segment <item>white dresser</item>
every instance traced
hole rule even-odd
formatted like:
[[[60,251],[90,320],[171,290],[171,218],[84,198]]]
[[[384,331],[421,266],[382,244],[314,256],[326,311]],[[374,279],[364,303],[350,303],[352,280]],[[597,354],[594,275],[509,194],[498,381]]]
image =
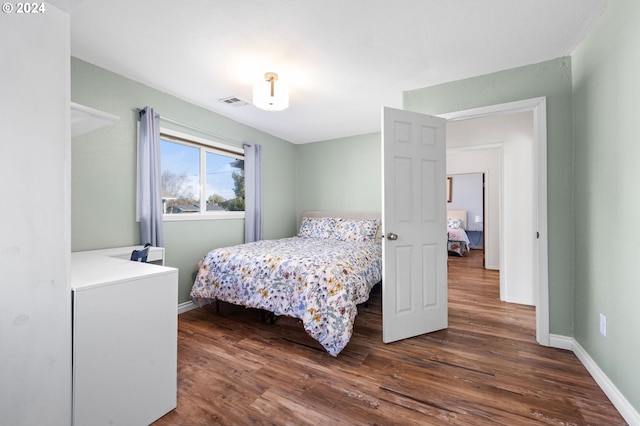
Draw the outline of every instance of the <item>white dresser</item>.
[[[73,421],[75,426],[96,425],[147,425],[176,407],[177,397],[177,313],[178,269],[156,265],[129,261],[129,256],[135,247],[71,253],[71,271],[73,306]],[[164,260],[164,250],[156,249],[150,253],[150,260]]]

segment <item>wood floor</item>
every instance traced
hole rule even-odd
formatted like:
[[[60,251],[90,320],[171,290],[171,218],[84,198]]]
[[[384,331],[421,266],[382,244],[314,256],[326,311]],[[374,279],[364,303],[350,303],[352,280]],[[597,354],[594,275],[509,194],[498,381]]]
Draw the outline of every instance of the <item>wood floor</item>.
[[[263,323],[259,312],[221,303],[220,314],[208,306],[179,315],[178,377],[178,407],[153,425],[241,425],[245,424],[286,425],[449,425],[527,425],[531,424],[570,425],[624,425],[623,419],[572,352],[540,346],[535,342],[535,313],[532,307],[499,302],[498,273],[482,269],[482,251],[472,251],[471,257],[449,257],[449,329],[386,345],[381,342],[381,302],[379,293],[373,294],[368,307],[360,306],[352,340],[337,358],[331,357],[313,340],[306,335],[299,321],[282,317],[274,324]]]

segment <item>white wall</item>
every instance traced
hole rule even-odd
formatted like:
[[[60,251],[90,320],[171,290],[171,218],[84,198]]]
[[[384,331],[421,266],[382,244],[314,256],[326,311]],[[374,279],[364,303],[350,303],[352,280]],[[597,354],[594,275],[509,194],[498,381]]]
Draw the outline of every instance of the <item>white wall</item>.
[[[0,94],[0,115],[2,122],[3,139],[0,143],[0,178],[3,202],[0,225],[0,422],[5,425],[69,425],[71,421],[71,327],[69,263],[70,246],[69,185],[70,136],[69,131],[69,15],[46,3],[46,13],[25,15],[3,13],[0,29],[0,56],[2,60]]]
[[[533,115],[530,111],[519,113],[496,115],[474,119],[451,122],[447,124],[447,174],[478,172],[485,170],[491,170],[484,175],[486,180],[485,229],[485,245],[486,267],[501,270],[501,299],[510,302],[532,305],[536,303],[534,259],[535,239],[534,206]],[[497,171],[494,158],[485,158],[494,148],[499,150],[492,155],[501,155],[501,170]],[[470,149],[476,147],[481,150]]]

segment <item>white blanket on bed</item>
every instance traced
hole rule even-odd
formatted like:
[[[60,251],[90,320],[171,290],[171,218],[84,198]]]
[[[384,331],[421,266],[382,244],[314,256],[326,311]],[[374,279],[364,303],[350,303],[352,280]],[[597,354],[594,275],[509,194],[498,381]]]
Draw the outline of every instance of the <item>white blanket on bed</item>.
[[[448,240],[451,241],[465,241],[468,246],[470,245],[470,241],[467,234],[464,229],[460,228],[454,228],[448,227]]]

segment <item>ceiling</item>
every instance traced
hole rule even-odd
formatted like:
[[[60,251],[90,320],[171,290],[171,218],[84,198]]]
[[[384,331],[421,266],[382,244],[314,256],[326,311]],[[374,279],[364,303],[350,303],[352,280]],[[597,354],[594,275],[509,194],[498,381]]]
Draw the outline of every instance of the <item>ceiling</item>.
[[[402,108],[402,92],[570,55],[591,29],[606,7],[606,0],[196,0],[85,0],[71,13],[71,55],[112,71],[293,143],[305,143],[380,131],[380,111],[383,106]],[[267,71],[277,72],[290,88],[290,108],[280,112],[262,111],[251,104],[252,83]],[[246,106],[230,106],[218,100],[233,96],[248,101]]]

